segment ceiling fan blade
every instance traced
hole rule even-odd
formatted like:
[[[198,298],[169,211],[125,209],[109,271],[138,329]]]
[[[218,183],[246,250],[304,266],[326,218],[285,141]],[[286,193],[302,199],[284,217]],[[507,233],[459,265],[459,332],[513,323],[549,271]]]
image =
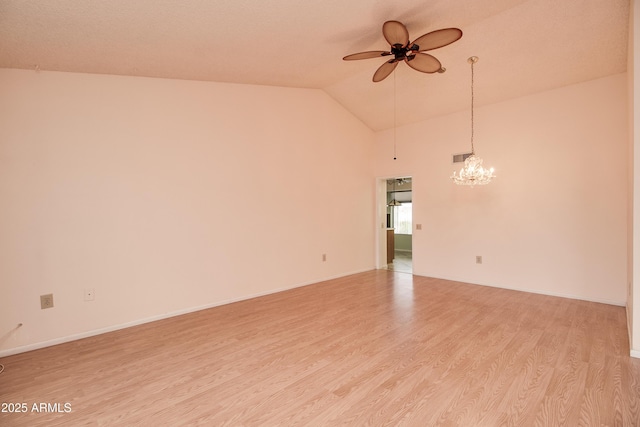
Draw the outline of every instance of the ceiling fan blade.
[[[391,55],[391,52],[385,51],[366,51],[345,56],[342,60],[356,60],[373,58],[386,56]]]
[[[409,42],[409,36],[408,31],[404,25],[398,21],[392,21],[388,21],[383,24],[383,34],[388,43],[392,46],[397,45],[406,46]]]
[[[433,56],[429,54],[423,53],[415,53],[417,54],[406,57],[405,60],[410,67],[418,71],[426,73],[434,73],[440,70],[442,66],[439,60]]]
[[[421,36],[412,43],[411,46],[418,45],[418,51],[426,51],[439,48],[450,44],[460,39],[463,33],[459,28],[446,28],[427,33]]]
[[[398,64],[398,62],[395,58],[385,63],[378,68],[373,77],[373,82],[379,82],[383,80],[392,73]]]

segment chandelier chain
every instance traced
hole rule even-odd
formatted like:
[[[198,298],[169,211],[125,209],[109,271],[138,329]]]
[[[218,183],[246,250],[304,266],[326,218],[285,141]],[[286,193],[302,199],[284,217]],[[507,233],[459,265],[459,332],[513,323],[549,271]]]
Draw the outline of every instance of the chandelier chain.
[[[474,146],[474,62],[476,61],[471,61],[471,146],[472,150],[471,153],[475,155]]]

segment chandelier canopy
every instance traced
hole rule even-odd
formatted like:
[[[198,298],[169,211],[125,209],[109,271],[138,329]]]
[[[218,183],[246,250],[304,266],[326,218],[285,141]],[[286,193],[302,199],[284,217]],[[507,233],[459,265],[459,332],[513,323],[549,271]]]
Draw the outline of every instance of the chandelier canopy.
[[[493,168],[486,169],[482,166],[483,160],[475,155],[474,142],[474,64],[478,61],[478,57],[474,56],[467,59],[471,66],[471,155],[465,159],[463,168],[457,173],[454,171],[451,178],[455,184],[472,186],[479,185],[486,185],[495,177]]]

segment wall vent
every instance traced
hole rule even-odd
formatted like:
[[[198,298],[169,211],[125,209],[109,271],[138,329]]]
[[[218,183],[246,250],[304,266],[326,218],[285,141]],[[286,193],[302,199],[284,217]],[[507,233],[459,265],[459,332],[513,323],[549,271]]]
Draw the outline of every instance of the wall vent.
[[[461,163],[465,161],[472,153],[463,153],[461,154],[456,154],[452,155],[453,163]]]

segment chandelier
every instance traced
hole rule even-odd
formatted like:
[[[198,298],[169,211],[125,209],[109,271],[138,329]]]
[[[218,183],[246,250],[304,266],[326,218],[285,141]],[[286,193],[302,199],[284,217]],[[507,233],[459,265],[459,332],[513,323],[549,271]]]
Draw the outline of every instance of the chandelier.
[[[465,159],[463,168],[461,168],[457,175],[455,171],[451,177],[455,184],[472,186],[479,185],[486,185],[495,177],[493,168],[486,169],[482,166],[483,160],[475,155],[473,136],[474,138],[474,64],[478,61],[478,57],[473,56],[467,59],[471,66],[471,155]]]

